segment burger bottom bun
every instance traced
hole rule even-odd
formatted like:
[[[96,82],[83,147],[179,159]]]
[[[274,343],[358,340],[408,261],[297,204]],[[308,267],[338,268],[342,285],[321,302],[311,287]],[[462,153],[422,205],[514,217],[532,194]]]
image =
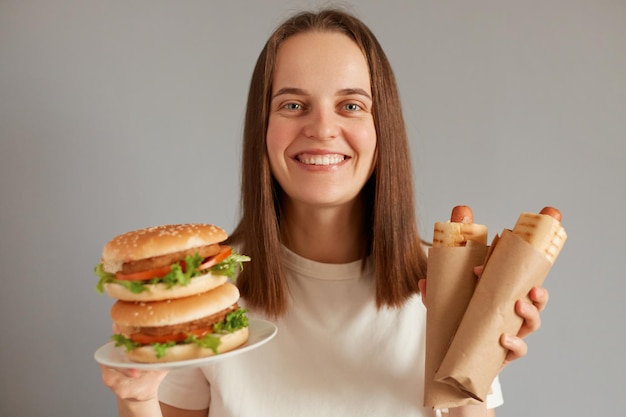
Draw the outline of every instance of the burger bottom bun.
[[[133,349],[126,353],[129,359],[136,362],[145,363],[161,363],[196,359],[215,355],[214,350],[203,348],[193,343],[190,344],[180,344],[167,348],[164,356],[160,358],[156,358],[156,352],[152,346],[144,346]],[[244,344],[248,339],[249,332],[247,326],[232,333],[219,334],[217,335],[220,339],[220,344],[217,350],[218,354],[230,351]]]
[[[133,293],[122,285],[115,283],[108,283],[104,285],[105,292],[113,298],[125,301],[140,302],[158,301],[185,297],[209,291],[225,283],[228,279],[225,275],[208,274],[192,278],[189,284],[185,285],[175,285],[171,287],[164,283],[152,284],[146,285],[147,290],[140,293]]]

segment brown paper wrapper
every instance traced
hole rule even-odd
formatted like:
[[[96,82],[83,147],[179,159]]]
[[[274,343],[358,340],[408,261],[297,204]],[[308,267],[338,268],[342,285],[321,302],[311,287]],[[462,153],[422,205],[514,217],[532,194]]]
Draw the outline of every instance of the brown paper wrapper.
[[[503,333],[516,335],[522,324],[522,319],[514,312],[514,305],[518,299],[527,299],[531,288],[542,284],[552,265],[543,254],[509,230],[505,230],[492,250],[476,288],[451,344],[435,376],[435,380],[454,387],[467,396],[484,402],[493,381],[500,371],[507,352],[500,344],[500,338]]]
[[[434,376],[442,361],[468,305],[476,286],[477,278],[473,271],[474,266],[483,264],[487,251],[487,246],[470,241],[466,247],[433,247],[429,249],[427,279],[428,285],[426,302],[427,306],[426,349],[424,399],[424,406],[438,409],[461,405],[479,403],[479,401],[469,397],[448,384],[434,380]]]

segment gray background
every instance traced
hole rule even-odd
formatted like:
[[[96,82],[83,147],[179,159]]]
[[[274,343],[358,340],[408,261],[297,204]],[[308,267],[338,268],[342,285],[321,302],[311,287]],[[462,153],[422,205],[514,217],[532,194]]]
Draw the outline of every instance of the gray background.
[[[294,11],[313,6],[316,2],[276,0],[260,2],[158,1],[0,1],[0,383],[0,416],[114,416],[114,396],[103,386],[92,354],[110,335],[109,298],[96,294],[93,269],[107,240],[126,230],[169,222],[213,222],[231,231],[237,218],[240,140],[248,81],[259,50],[274,26]],[[395,68],[412,145],[420,223],[427,238],[434,221],[446,219],[452,206],[462,203],[473,206],[477,222],[488,224],[492,235],[514,224],[520,211],[534,211],[551,204],[561,209],[570,239],[545,283],[553,298],[543,316],[543,327],[529,338],[530,354],[501,373],[506,403],[498,412],[499,417],[619,415],[624,393],[625,241],[624,237],[626,104],[626,2],[605,0],[459,1],[397,1],[344,3],[374,29]]]

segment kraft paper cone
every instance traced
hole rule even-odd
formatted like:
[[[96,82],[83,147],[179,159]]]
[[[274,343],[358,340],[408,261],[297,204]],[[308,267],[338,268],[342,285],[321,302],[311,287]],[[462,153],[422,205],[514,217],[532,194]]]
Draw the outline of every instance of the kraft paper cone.
[[[487,251],[487,246],[470,241],[466,247],[434,247],[429,249],[426,304],[427,308],[426,351],[424,396],[424,406],[438,409],[468,404],[475,404],[480,402],[469,397],[451,386],[434,380],[435,373],[438,368],[459,325],[474,291],[476,284],[477,278],[473,271],[474,267],[483,264]]]
[[[500,338],[503,333],[516,335],[522,324],[522,319],[514,312],[514,306],[517,300],[526,299],[531,288],[542,284],[552,265],[543,254],[509,230],[505,230],[490,254],[484,270],[453,340],[440,367],[435,375],[435,380],[446,383],[471,397],[484,402],[493,381],[500,371],[507,352],[500,344]]]

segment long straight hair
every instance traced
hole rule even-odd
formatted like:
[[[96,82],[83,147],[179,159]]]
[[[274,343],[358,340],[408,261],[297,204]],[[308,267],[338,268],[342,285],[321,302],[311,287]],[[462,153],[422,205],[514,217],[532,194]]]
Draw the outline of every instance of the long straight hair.
[[[300,33],[314,31],[343,33],[354,41],[363,52],[368,63],[373,97],[373,115],[377,138],[377,150],[374,172],[362,191],[365,210],[363,229],[365,240],[364,255],[371,258],[375,271],[376,303],[378,307],[399,307],[411,296],[419,292],[417,281],[426,276],[426,260],[417,227],[409,146],[394,74],[387,58],[378,41],[366,25],[354,16],[336,9],[326,9],[316,13],[304,12],[293,16],[277,28],[266,43],[255,65],[250,84],[243,136],[241,203],[242,217],[228,242],[240,245],[241,251],[252,258],[236,280],[242,295],[249,306],[262,311],[269,317],[279,317],[288,309],[288,286],[281,260],[280,220],[283,191],[271,174],[265,141],[269,117],[273,72],[279,47],[287,38]]]

